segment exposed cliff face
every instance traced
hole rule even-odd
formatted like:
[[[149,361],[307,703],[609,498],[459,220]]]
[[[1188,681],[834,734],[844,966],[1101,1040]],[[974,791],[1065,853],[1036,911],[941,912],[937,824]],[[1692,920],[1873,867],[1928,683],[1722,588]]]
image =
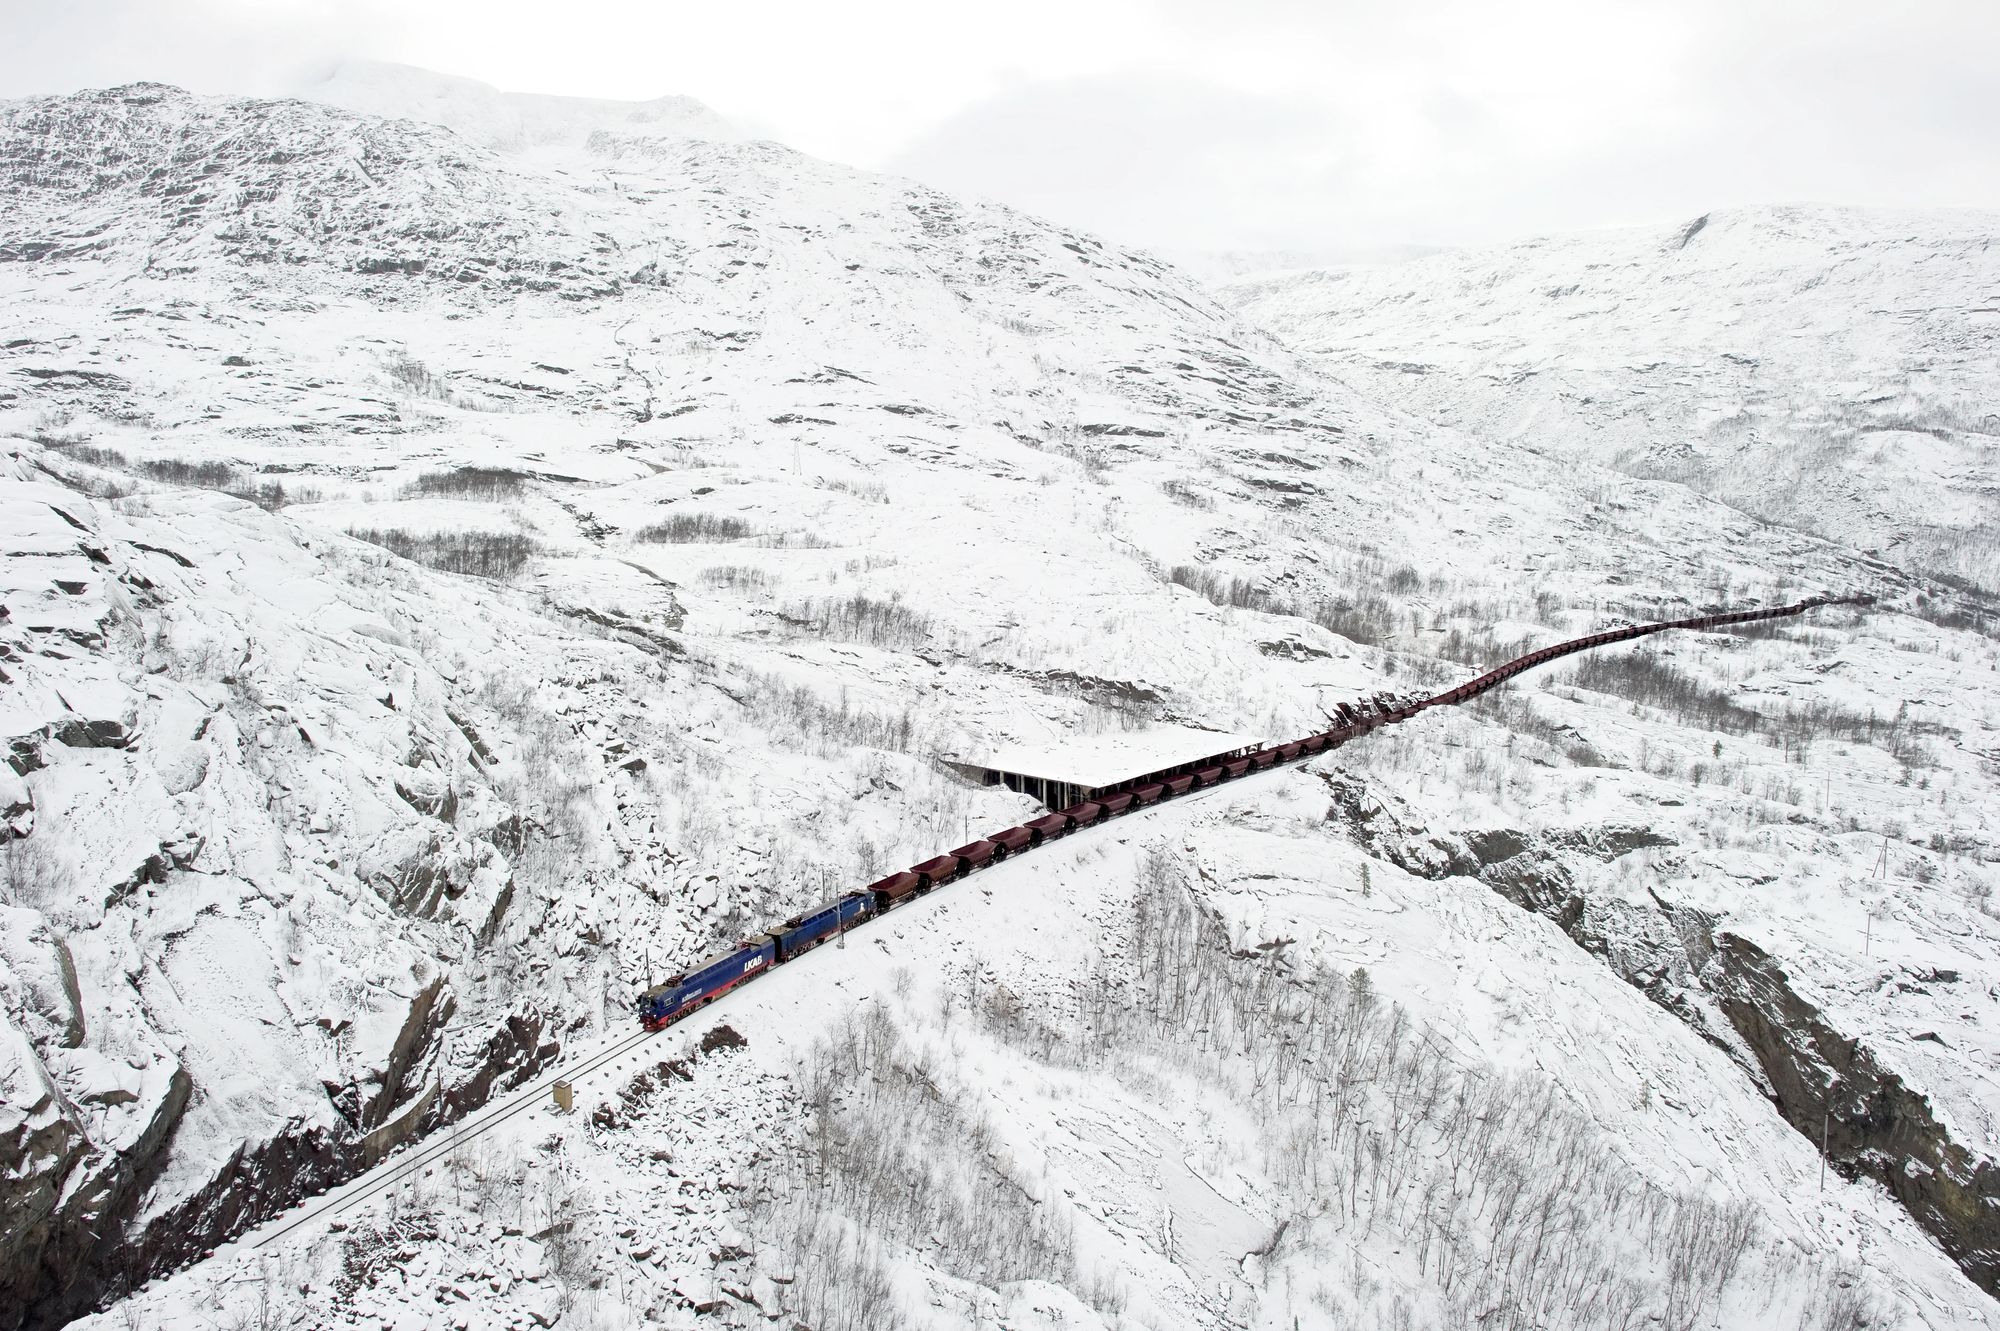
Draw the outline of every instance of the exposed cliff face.
[[[1362,845],[1405,870],[1438,880],[1471,876],[1516,905],[1551,920],[1579,945],[1726,1052],[1794,1128],[1823,1150],[1829,1163],[1850,1177],[1868,1176],[1886,1188],[1984,1290],[2000,1295],[2000,1168],[1962,1145],[1925,1095],[1910,1087],[1863,1035],[1844,1030],[1796,989],[1781,963],[1760,946],[1728,928],[1727,918],[1670,900],[1664,875],[1646,903],[1598,896],[1572,865],[1672,843],[1648,829],[1612,827],[1558,833],[1482,828],[1455,834],[1420,829],[1414,812],[1353,776],[1335,771],[1325,777],[1336,815]]]
[[[36,1192],[51,1187],[61,1189],[60,1200],[14,1236],[6,1254],[4,1307],[12,1302],[29,1325],[56,1325],[93,1305],[104,1287],[98,1278],[106,1249],[99,1236],[118,1231],[160,1169],[162,1156],[186,1108],[194,1086],[185,1071],[175,1067],[164,1094],[158,1098],[138,1135],[115,1151],[96,1148],[67,1159],[28,1156],[7,1159],[9,1176],[33,1178]],[[129,1255],[121,1253],[107,1265],[121,1274],[129,1269]],[[72,1140],[85,1141],[80,1130]]]
[[[195,1085],[185,1068],[173,1066],[159,1094],[102,1086],[81,1104],[70,1101],[29,1043],[16,1040],[17,1063],[7,1079],[8,1134],[0,1140],[0,1273],[0,1308],[12,1309],[7,1323],[52,1328],[99,1305],[105,1296],[186,1265],[244,1229],[348,1178],[408,1142],[477,1108],[493,1094],[532,1076],[560,1052],[535,1016],[512,1016],[456,1067],[440,1069],[436,1058],[454,1010],[441,977],[419,992],[383,1065],[367,1079],[365,1100],[351,1086],[330,1098],[357,1100],[360,1120],[335,1126],[291,1124],[260,1145],[239,1147],[190,1194],[161,1214],[145,1214],[147,1188],[163,1173]],[[91,1109],[139,1104],[146,1113],[131,1136],[93,1139]],[[49,1057],[62,1060],[62,1046],[53,1046]]]
[[[144,1186],[161,1165],[169,1134],[136,1146],[119,1160],[130,1175],[119,1190],[89,1212],[51,1218],[39,1255],[25,1245],[17,1256],[14,1295],[28,1314],[23,1325],[31,1331],[57,1327],[136,1285],[186,1266],[245,1230],[347,1180],[405,1143],[443,1127],[484,1104],[491,1096],[531,1078],[561,1053],[557,1042],[543,1040],[540,1021],[514,1017],[488,1040],[467,1079],[450,1085],[391,1086],[370,1108],[384,1119],[366,1133],[322,1126],[292,1128],[253,1148],[244,1146],[232,1154],[199,1190],[162,1214],[139,1215]],[[430,1039],[440,1035],[441,1023],[427,1019],[423,1026]],[[393,1105],[389,1089],[405,1097]],[[116,1236],[93,1243],[92,1234]]]
[[[1912,1089],[1865,1041],[1839,1030],[1795,989],[1783,966],[1755,943],[1725,931],[1716,934],[1713,961],[1706,972],[1711,990],[1758,1059],[1778,1108],[1801,1133],[1823,1144],[1827,1160],[1846,1174],[1871,1176],[1896,1196],[1983,1289],[2000,1295],[2000,1168],[1959,1145],[1926,1096]]]

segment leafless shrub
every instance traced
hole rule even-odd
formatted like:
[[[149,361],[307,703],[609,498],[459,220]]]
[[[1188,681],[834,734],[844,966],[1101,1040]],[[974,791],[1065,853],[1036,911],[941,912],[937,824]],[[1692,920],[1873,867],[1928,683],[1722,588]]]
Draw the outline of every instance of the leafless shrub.
[[[131,469],[150,479],[171,485],[221,491],[274,511],[296,502],[317,502],[323,497],[319,488],[310,486],[287,488],[282,481],[242,471],[233,464],[218,460],[192,460],[176,458],[141,459]]]
[[[884,483],[876,481],[834,478],[821,482],[826,489],[851,495],[866,502],[885,504],[890,503],[888,488]]]
[[[384,548],[404,558],[442,571],[506,581],[518,576],[532,558],[541,553],[541,546],[531,538],[519,533],[464,531],[417,532],[405,529],[349,528],[348,535]]]
[[[194,461],[176,458],[141,459],[136,468],[142,475],[170,484],[205,489],[227,490],[241,483],[240,474],[233,464],[217,460]]]
[[[279,481],[258,481],[228,488],[227,492],[269,510],[275,511],[295,503],[315,503],[322,501],[323,493],[317,486],[294,486],[289,488]]]
[[[664,521],[643,527],[633,533],[633,538],[639,542],[669,544],[718,543],[742,539],[753,533],[749,524],[737,517],[704,513],[676,513]]]
[[[412,496],[438,496],[490,502],[500,502],[520,497],[526,478],[523,473],[509,469],[477,466],[423,473],[405,491]]]
[[[1261,588],[1248,580],[1222,575],[1214,570],[1186,565],[1176,565],[1169,570],[1167,576],[1170,582],[1193,590],[1218,606],[1268,610],[1271,603]]]
[[[0,847],[0,891],[9,905],[40,909],[54,901],[74,870],[45,834],[12,839]]]
[[[47,447],[66,450],[74,450],[86,445],[92,437],[90,430],[76,421],[71,413],[59,409],[41,413],[27,432],[28,438]]]
[[[1534,650],[1534,644],[1526,638],[1502,639],[1487,629],[1466,630],[1454,625],[1443,638],[1432,640],[1426,648],[1436,656],[1463,665],[1485,668],[1513,659]]]
[[[1573,678],[1577,688],[1622,697],[1665,712],[1684,723],[1725,733],[1740,734],[1760,729],[1765,718],[1740,704],[1727,692],[1705,685],[1701,680],[1653,654],[1644,652],[1590,653],[1579,659]]]
[[[1816,1282],[1813,1295],[1801,1312],[1796,1324],[1799,1331],[1864,1331],[1889,1324],[1889,1317],[1867,1290],[1867,1274],[1859,1269],[1841,1268]]]
[[[561,1168],[559,1162],[551,1161],[542,1174],[542,1213],[547,1226],[538,1236],[544,1247],[549,1269],[557,1284],[557,1309],[565,1314],[573,1307],[579,1295],[591,1282],[591,1256],[588,1245],[576,1231],[581,1218],[591,1214],[591,1208],[580,1204],[575,1186]]]
[[[67,457],[84,464],[101,468],[126,471],[131,464],[123,453],[113,448],[93,446],[86,441],[88,436],[71,437],[35,435],[36,440],[58,449]]]
[[[763,548],[784,549],[837,549],[840,543],[809,529],[789,532],[771,533],[758,538],[755,543]]]
[[[761,1228],[763,1240],[796,1275],[785,1294],[785,1305],[795,1326],[811,1327],[816,1331],[900,1331],[913,1325],[900,1305],[879,1242],[855,1224],[820,1209],[796,1206],[765,1212]]]
[[[71,484],[80,491],[94,498],[109,500],[126,498],[138,492],[138,487],[117,477],[99,476],[72,479]]]
[[[401,1206],[398,1194],[392,1193],[387,1215],[363,1220],[339,1237],[337,1267],[332,1283],[331,1302],[335,1308],[351,1306],[358,1291],[375,1286],[385,1273],[397,1265],[398,1253],[410,1245],[437,1240],[440,1236],[434,1215],[424,1206]]]
[[[721,565],[705,569],[700,575],[700,581],[709,586],[743,592],[764,591],[772,585],[773,580],[768,572],[758,567],[745,565]]]
[[[1168,571],[1167,580],[1195,591],[1216,605],[1308,620],[1353,642],[1372,645],[1386,641],[1395,631],[1396,613],[1387,600],[1373,593],[1338,597],[1330,601],[1300,604],[1276,595],[1250,580],[1220,574],[1216,570],[1179,564]]]
[[[384,364],[384,373],[390,384],[411,396],[447,403],[453,402],[453,395],[446,380],[432,372],[427,365],[406,352],[400,352]]]
[[[1572,732],[1537,709],[1531,697],[1515,692],[1496,690],[1477,696],[1462,705],[1472,715],[1504,727],[1515,734],[1530,738],[1566,751],[1571,748],[1589,749],[1588,745],[1576,739]],[[1577,765],[1594,766],[1602,765],[1600,761],[1582,762]]]
[[[880,600],[857,594],[844,598],[823,598],[793,604],[783,612],[783,618],[794,626],[822,636],[878,646],[907,648],[923,645],[931,639],[933,623],[929,617],[916,612],[896,600]]]
[[[504,409],[502,404],[492,399],[454,391],[447,377],[433,372],[427,365],[405,351],[401,351],[384,363],[384,375],[391,387],[414,399],[431,401],[468,410],[490,412]]]
[[[809,1111],[805,1139],[789,1163],[803,1185],[766,1201],[755,1218],[766,1243],[780,1251],[784,1264],[806,1275],[816,1258],[832,1258],[846,1276],[879,1291],[875,1301],[888,1311],[887,1280],[863,1235],[924,1253],[958,1278],[994,1286],[1023,1279],[1080,1285],[1066,1213],[1038,1198],[1031,1181],[1017,1175],[994,1127],[945,1065],[905,1040],[878,1006],[849,1022],[810,1056],[799,1074]],[[828,1281],[792,1289],[793,1317],[815,1327],[896,1325],[852,1301]],[[818,1318],[802,1305],[818,1302]]]
[[[1343,597],[1314,606],[1308,617],[1325,629],[1360,644],[1377,645],[1388,640],[1395,630],[1395,611],[1384,598],[1372,595],[1360,595],[1352,597]]]
[[[907,706],[895,713],[882,712],[852,705],[845,694],[829,700],[808,686],[795,684],[776,676],[752,674],[740,698],[761,729],[778,741],[799,747],[818,756],[840,756],[862,747],[907,753],[915,747],[916,729],[913,712]]]
[[[1215,505],[1211,497],[1181,477],[1172,477],[1160,483],[1160,490],[1173,502],[1192,509],[1203,511],[1212,511]]]

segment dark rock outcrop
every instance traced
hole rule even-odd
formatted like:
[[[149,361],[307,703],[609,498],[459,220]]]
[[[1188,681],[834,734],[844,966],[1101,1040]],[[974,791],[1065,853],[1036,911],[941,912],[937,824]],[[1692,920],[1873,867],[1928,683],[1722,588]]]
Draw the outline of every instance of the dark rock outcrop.
[[[1788,1122],[1823,1148],[1829,1163],[1848,1177],[1868,1176],[1880,1182],[1984,1290],[2000,1295],[2000,1168],[1957,1145],[1925,1096],[1912,1089],[1861,1040],[1841,1033],[1823,1013],[1798,993],[1781,965],[1755,943],[1725,931],[1717,934],[1707,978],[1723,1009],[1758,1058],[1775,1103]]]
[[[146,1185],[164,1158],[165,1143],[192,1087],[182,1075],[177,1086],[178,1098],[153,1139],[119,1157],[120,1175],[97,1201],[91,1225],[54,1225],[33,1260],[18,1262],[0,1277],[0,1325],[43,1331],[56,1328],[148,1280],[173,1272],[314,1194],[342,1184],[401,1145],[450,1123],[537,1074],[560,1053],[559,1044],[545,1038],[543,1018],[529,1013],[509,1016],[464,1063],[448,1090],[434,1080],[415,1087],[393,1078],[383,1089],[404,1092],[400,1103],[387,1093],[363,1108],[371,1127],[296,1127],[253,1148],[241,1147],[221,1165],[205,1187],[138,1228],[134,1219]],[[396,1048],[419,1047],[445,1018],[449,992],[433,984],[420,1017],[415,1009]]]

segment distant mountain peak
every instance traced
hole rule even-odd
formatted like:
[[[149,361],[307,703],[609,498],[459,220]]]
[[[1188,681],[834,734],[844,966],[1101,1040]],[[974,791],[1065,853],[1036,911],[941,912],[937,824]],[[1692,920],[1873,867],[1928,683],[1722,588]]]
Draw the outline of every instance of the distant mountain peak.
[[[477,145],[502,152],[518,152],[547,147],[581,147],[593,133],[603,132],[731,142],[746,137],[725,119],[695,98],[673,95],[637,101],[504,91],[484,82],[407,65],[367,60],[344,60],[294,89],[296,96],[362,113],[423,121],[444,126]]]

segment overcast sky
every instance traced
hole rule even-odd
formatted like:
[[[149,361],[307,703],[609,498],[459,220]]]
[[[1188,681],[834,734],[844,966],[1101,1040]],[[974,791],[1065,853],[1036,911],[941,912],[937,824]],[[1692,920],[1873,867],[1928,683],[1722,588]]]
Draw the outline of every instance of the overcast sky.
[[[1294,248],[1333,254],[1406,243],[1464,245],[1536,232],[1680,218],[1739,203],[1814,201],[1889,206],[2000,206],[2000,0],[1020,0],[977,6],[914,0],[739,0],[695,5],[665,0],[0,0],[0,97],[154,78],[209,92],[267,92],[299,86],[301,73],[349,56],[401,61],[518,90],[636,99],[678,92],[700,98],[743,127],[824,157],[905,173],[949,189],[984,194],[1115,238],[1172,250]]]

